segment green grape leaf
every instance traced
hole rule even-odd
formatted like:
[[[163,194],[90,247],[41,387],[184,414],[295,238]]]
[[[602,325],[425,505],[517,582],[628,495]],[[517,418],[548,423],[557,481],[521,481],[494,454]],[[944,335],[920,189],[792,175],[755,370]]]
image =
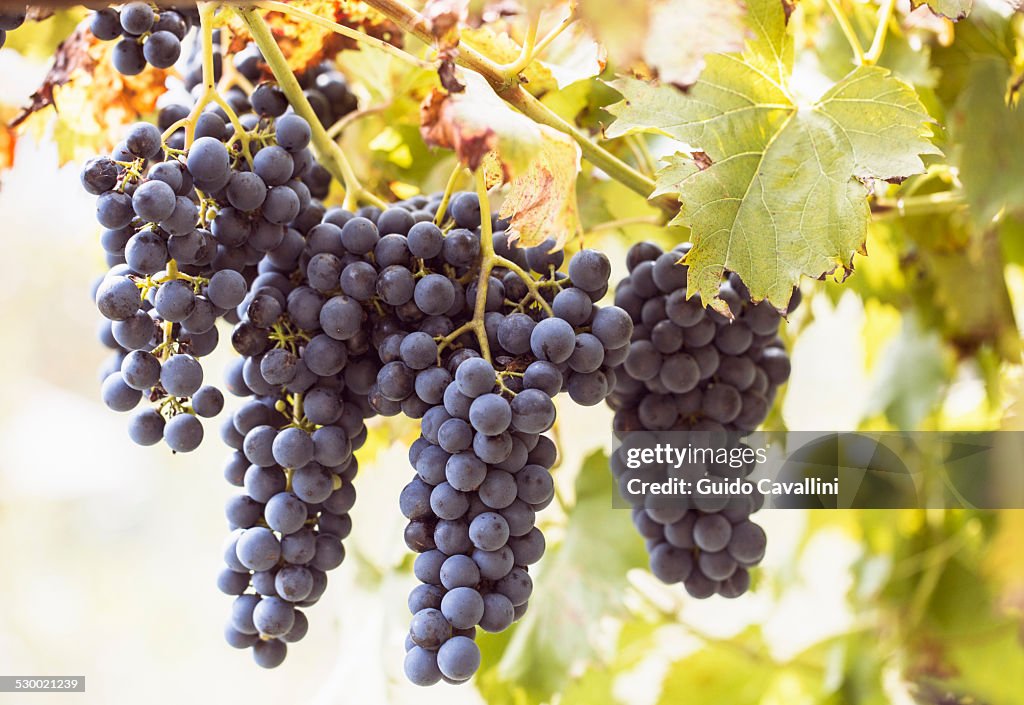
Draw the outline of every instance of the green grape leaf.
[[[667,156],[662,160],[667,164],[656,173],[656,190],[651,194],[651,198],[665,194],[678,194],[682,183],[699,170],[696,159],[687,154],[680,153]]]
[[[598,644],[595,638],[601,620],[622,611],[622,594],[627,588],[627,570],[646,565],[646,552],[626,510],[612,510],[612,485],[607,455],[597,451],[584,461],[576,482],[576,503],[569,511],[569,522],[562,542],[549,550],[534,575],[535,593],[555,598],[531,602],[529,611],[516,627],[498,664],[480,674],[477,684],[487,702],[495,704],[545,702],[565,688],[576,664],[589,662]]]
[[[976,226],[984,227],[1006,207],[1019,211],[1024,200],[1024,164],[1018,156],[1024,151],[1024,112],[1018,106],[1008,107],[1004,98],[1010,77],[1009,67],[999,59],[976,62],[950,120],[951,131],[958,145],[954,158],[958,163],[965,194],[970,205],[972,218]]]
[[[869,215],[867,179],[900,180],[925,169],[920,155],[940,153],[930,140],[929,117],[913,89],[881,67],[857,67],[812,104],[797,103],[788,81],[793,63],[793,43],[786,31],[784,10],[777,0],[750,1],[748,19],[754,36],[743,54],[717,54],[709,57],[702,78],[686,95],[670,86],[656,86],[629,78],[615,83],[625,100],[608,108],[617,118],[607,131],[609,138],[646,130],[667,135],[704,154],[689,171],[670,164],[681,179],[674,187],[664,175],[658,180],[659,190],[678,189],[682,208],[674,223],[690,226],[693,248],[685,259],[690,268],[688,295],[698,294],[718,309],[725,305],[715,299],[724,270],[737,271],[756,300],[766,299],[783,310],[801,275],[817,278],[838,268],[851,272],[853,253],[863,253]]]
[[[973,8],[974,0],[911,0],[912,7],[918,7],[925,4],[933,13],[956,21],[967,17]]]

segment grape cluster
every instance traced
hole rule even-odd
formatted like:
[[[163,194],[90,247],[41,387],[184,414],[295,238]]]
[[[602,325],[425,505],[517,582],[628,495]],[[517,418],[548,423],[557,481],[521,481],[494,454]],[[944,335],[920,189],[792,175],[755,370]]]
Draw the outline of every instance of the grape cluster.
[[[107,321],[99,335],[115,352],[104,378],[103,399],[114,410],[131,411],[145,395],[152,404],[132,418],[129,435],[143,445],[163,440],[176,452],[192,451],[204,437],[198,417],[216,416],[225,405],[222,392],[205,382],[200,361],[218,345],[217,319],[232,323],[231,344],[240,357],[228,367],[225,389],[247,401],[221,425],[220,437],[232,451],[224,469],[226,481],[242,489],[225,507],[230,531],[218,587],[235,599],[225,634],[232,647],[251,648],[258,665],[275,668],[309,628],[304,611],[324,594],[328,572],[343,562],[358,465],[353,454],[365,441],[367,418],[402,414],[421,421],[421,436],[409,451],[416,474],[400,498],[420,585],[413,591],[406,671],[413,683],[464,682],[477,668],[476,627],[500,632],[525,613],[532,588],[528,567],[540,559],[545,545],[535,514],[553,500],[554,443],[543,434],[555,421],[554,397],[563,392],[580,405],[599,405],[617,385],[616,369],[627,357],[634,322],[624,310],[596,305],[607,292],[611,265],[603,254],[585,249],[567,263],[551,241],[526,250],[510,245],[501,219],[484,215],[477,194],[419,196],[387,207],[350,211],[322,206],[331,179],[309,152],[310,126],[292,112],[277,86],[264,80],[259,54],[252,47],[234,57],[238,70],[257,85],[250,95],[236,86],[195,116],[193,104],[165,104],[155,125],[136,124],[109,156],[92,159],[82,172],[82,185],[95,196],[110,270],[95,288],[96,304]],[[306,94],[325,124],[356,107],[337,71],[309,71]],[[186,82],[198,100],[202,93],[193,56],[186,61]],[[492,247],[499,260],[483,257]]]
[[[325,248],[340,250],[343,243],[332,238],[336,223],[354,216],[338,209],[326,210],[316,201],[294,226],[295,240],[267,254],[239,310],[245,309],[232,334],[232,345],[241,356],[228,370],[227,388],[235,395],[252,398],[221,426],[222,440],[234,450],[225,467],[226,480],[245,491],[229,501],[226,511],[232,534],[225,549],[226,566],[218,582],[221,591],[236,597],[225,633],[228,643],[238,648],[252,647],[257,665],[276,668],[285,658],[288,644],[304,637],[309,623],[300,608],[314,605],[327,587],[326,573],[340,565],[345,555],[342,543],[353,527],[348,513],[357,497],[352,482],[359,468],[354,453],[366,441],[365,419],[375,414],[366,397],[381,364],[362,325],[365,315],[358,305],[346,312],[353,315],[354,326],[342,329],[328,297],[309,284],[320,283],[308,264]]]
[[[427,219],[411,225],[405,237],[393,239],[417,261],[413,269],[378,256],[377,292],[393,306],[404,329],[381,338],[378,350],[382,365],[369,400],[382,415],[403,413],[421,419],[421,435],[409,450],[415,476],[401,493],[400,508],[408,520],[405,542],[415,552],[414,573],[420,582],[407,601],[412,616],[405,665],[406,676],[417,685],[466,682],[480,665],[480,653],[474,641],[477,626],[489,632],[502,631],[525,614],[532,589],[529,566],[541,558],[546,541],[535,523],[536,513],[551,503],[555,488],[549,471],[558,456],[554,443],[543,433],[555,422],[554,396],[565,390],[581,404],[599,404],[616,384],[613,366],[622,360],[633,326],[624,310],[595,306],[606,290],[610,267],[604,255],[586,249],[569,264],[569,277],[556,271],[564,256],[548,243],[525,250],[509,247],[503,230],[492,235],[495,248],[519,270],[498,266],[489,275],[486,294],[478,291],[476,262],[480,255],[480,203],[474,194],[457,194],[450,204],[454,227],[445,234]],[[478,338],[466,333],[449,340],[473,315],[477,303],[484,308],[484,331],[493,363],[482,357]],[[548,310],[532,299],[523,277],[531,269]],[[340,285],[356,287],[359,278],[342,271]],[[378,222],[392,222],[393,211],[385,211]],[[381,252],[389,235],[379,241],[375,251]]]
[[[249,294],[250,282],[260,280],[254,266],[283,247],[290,251],[303,235],[288,225],[304,216],[314,204],[301,179],[314,163],[308,148],[310,125],[292,113],[254,126],[262,137],[249,145],[258,147],[250,165],[242,154],[238,137],[216,114],[207,111],[198,120],[205,128],[220,122],[221,133],[200,135],[185,152],[164,143],[158,127],[145,123],[135,124],[111,155],[90,160],[80,175],[84,188],[96,196],[97,220],[106,229],[100,239],[112,268],[96,286],[96,305],[109,324],[101,328],[101,338],[116,352],[105,374],[102,393],[106,405],[119,412],[134,409],[144,396],[156,405],[134,415],[128,429],[135,442],[148,446],[163,439],[175,452],[194,451],[204,436],[198,417],[216,416],[223,408],[223,395],[214,387],[204,384],[204,371],[198,359],[215,350],[219,337],[215,322],[222,317],[232,322],[266,315]]]
[[[7,32],[19,28],[24,22],[26,18],[26,12],[23,7],[21,12],[4,11],[0,13],[0,48],[3,47],[6,41]]]
[[[503,283],[514,271],[495,269],[485,297],[492,363],[483,357],[473,332],[457,333],[474,315],[481,253],[480,202],[474,194],[456,194],[451,201],[447,232],[433,223],[442,196],[415,198],[387,209],[326,210],[319,223],[305,226],[304,239],[288,259],[272,257],[249,293],[249,315],[237,324],[231,340],[244,359],[229,372],[229,389],[257,395],[225,425],[222,436],[236,450],[225,471],[229,481],[244,487],[247,493],[229,503],[229,520],[235,531],[227,548],[222,590],[238,595],[227,634],[230,644],[254,647],[257,664],[273,668],[285,657],[286,643],[300,637],[308,624],[297,608],[313,603],[321,593],[305,594],[311,573],[322,593],[322,573],[340,561],[339,543],[348,533],[356,464],[352,452],[365,440],[364,418],[404,413],[421,421],[421,436],[409,451],[417,474],[401,495],[400,506],[407,519],[406,542],[418,555],[414,571],[422,583],[408,598],[413,617],[405,669],[413,683],[464,682],[480,664],[474,628],[501,631],[524,613],[532,586],[527,567],[541,558],[545,540],[534,524],[536,512],[552,500],[555,445],[542,434],[555,420],[553,396],[568,387],[588,403],[599,403],[614,384],[614,372],[604,364],[605,351],[627,345],[633,325],[624,311],[594,306],[607,287],[609,264],[603,256],[586,250],[569,267],[582,286],[556,273],[550,245],[515,253],[499,228],[493,241],[540,274],[540,297],[548,306],[579,294],[587,296],[587,313],[573,323],[551,316],[525,291],[510,293]],[[329,537],[327,564],[319,565],[319,544],[310,555],[290,553],[294,534]],[[251,307],[262,301],[272,333],[260,329]],[[328,498],[307,493],[313,478]],[[344,453],[320,456],[321,442]],[[302,579],[302,591],[289,588],[293,573]],[[575,331],[589,324],[598,334]]]
[[[755,430],[765,419],[779,386],[789,378],[790,362],[778,332],[782,316],[766,302],[752,303],[747,289],[735,273],[729,273],[720,285],[719,296],[728,306],[731,318],[703,306],[698,296],[686,300],[687,268],[678,261],[689,251],[689,242],[667,252],[652,243],[636,243],[626,256],[629,275],[617,285],[615,303],[629,313],[634,323],[632,342],[608,403],[615,411],[613,429],[617,436],[639,431],[700,431],[735,440]],[[665,583],[682,583],[690,595],[701,599],[716,594],[734,598],[749,589],[749,569],[761,561],[767,543],[763,530],[748,518],[763,506],[763,496],[756,494],[737,496],[693,496],[688,507],[680,498],[670,503],[651,498],[633,509],[633,522],[648,544],[651,572]],[[752,463],[739,470],[711,464],[709,474],[729,478],[750,473]],[[790,311],[799,303],[799,290],[794,291]],[[620,473],[622,468],[613,463],[613,471]]]
[[[338,341],[317,329],[316,303],[308,286],[294,284],[279,272],[267,271],[252,286],[247,310],[253,314],[238,323],[232,341],[243,357],[228,370],[228,387],[236,395],[253,397],[222,425],[222,439],[234,450],[225,467],[226,480],[245,491],[229,500],[225,511],[232,533],[225,547],[225,567],[218,580],[218,588],[235,599],[224,637],[234,648],[252,648],[257,665],[274,668],[286,657],[287,644],[304,638],[309,622],[300,609],[315,604],[327,588],[327,572],[339,566],[346,555],[342,543],[353,527],[349,513],[357,496],[352,482],[359,468],[352,452],[366,441],[364,418],[373,415],[361,390],[376,368],[365,341]],[[302,317],[313,312],[312,322]]]
[[[131,76],[139,74],[149,65],[163,69],[169,68],[177,62],[181,54],[181,43],[192,27],[198,24],[198,14],[194,6],[190,8],[158,8],[146,2],[134,2],[123,5],[120,9],[108,7],[99,10],[92,15],[89,26],[92,33],[97,39],[104,41],[118,40],[112,55],[113,66],[121,75]]]

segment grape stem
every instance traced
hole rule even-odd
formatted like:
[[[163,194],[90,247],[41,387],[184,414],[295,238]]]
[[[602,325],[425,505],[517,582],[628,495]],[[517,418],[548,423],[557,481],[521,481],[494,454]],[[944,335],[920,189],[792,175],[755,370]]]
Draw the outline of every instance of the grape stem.
[[[852,50],[853,50],[855,62],[859,65],[865,64],[865,55],[863,47],[847,16],[839,4],[839,0],[826,0],[827,3]]]
[[[626,135],[625,142],[632,153],[638,165],[646,175],[653,176],[657,171],[657,165],[655,160],[649,150],[644,137],[640,134]]]
[[[327,135],[331,138],[337,140],[348,126],[364,117],[381,112],[390,107],[390,103],[388,103],[357,110],[351,112],[338,119],[327,131]]]
[[[528,67],[562,32],[576,21],[575,9],[558,25],[554,28],[540,41],[536,43],[536,22],[532,24],[534,45],[531,47],[531,36],[528,32],[521,56],[515,63],[501,67],[512,77],[518,80],[518,75]]]
[[[479,169],[475,175],[476,188],[480,204],[481,228],[480,238],[481,248],[481,260],[477,291],[472,322],[480,347],[481,356],[492,362],[488,339],[485,324],[487,296],[490,274],[495,264],[496,257],[493,245],[493,237],[490,208],[485,177],[483,169]]]
[[[313,146],[321,162],[335,178],[342,183],[346,192],[344,206],[353,211],[360,201],[381,208],[387,208],[387,203],[372,193],[362,185],[341,148],[328,134],[320,122],[288,64],[269,27],[261,15],[252,8],[237,7],[236,11],[248,27],[253,38],[282,91],[297,114],[304,118],[310,125]],[[286,5],[293,13],[295,8]]]
[[[464,167],[457,160],[455,166],[447,182],[442,198],[435,215],[434,224],[440,227],[443,222],[451,196],[454,191]]]
[[[169,321],[165,321],[162,326],[163,339],[162,348],[160,351],[160,359],[165,360],[171,356],[171,347],[173,342],[174,342],[173,329],[174,324]]]
[[[530,295],[545,312],[549,317],[553,314],[550,306],[541,294],[537,282],[524,270],[516,263],[502,256],[494,255],[494,264],[508,269],[520,277],[526,286]]]
[[[232,141],[238,140],[242,155],[251,168],[252,160],[249,134],[241,124],[237,115],[231,106],[218,92],[215,79],[213,43],[213,18],[217,5],[211,1],[199,4],[201,31],[203,92],[187,116],[169,126],[162,136],[162,142],[166,142],[178,129],[185,128],[185,146],[186,150],[190,147],[194,140],[196,126],[198,119],[209,104],[214,103],[220,107],[227,116],[234,130]]]
[[[529,22],[523,45],[519,56],[516,60],[508,64],[500,66],[503,71],[514,76],[518,75],[528,67],[536,55],[536,44],[539,26],[540,14],[539,8],[532,8],[529,17]]]
[[[864,54],[862,62],[865,65],[874,65],[880,57],[884,49],[889,27],[895,8],[896,0],[885,0],[885,4],[881,8],[879,19],[879,23],[871,45],[867,52]]]
[[[884,219],[894,217],[908,217],[953,212],[965,206],[962,194],[954,191],[942,191],[930,194],[901,198],[876,198],[872,204],[873,215],[875,219]]]
[[[473,332],[478,340],[481,356],[493,363],[485,323],[487,296],[491,272],[496,267],[503,267],[515,273],[524,283],[530,295],[548,315],[552,315],[552,310],[541,294],[536,282],[531,275],[514,262],[496,254],[494,248],[490,206],[484,172],[481,168],[474,175],[477,193],[480,205],[481,231],[480,235],[481,253],[473,315],[471,319],[447,335],[438,339],[438,354],[451,344],[464,333]],[[455,170],[448,182],[451,187],[461,169]],[[439,208],[439,214],[445,210],[445,202]]]

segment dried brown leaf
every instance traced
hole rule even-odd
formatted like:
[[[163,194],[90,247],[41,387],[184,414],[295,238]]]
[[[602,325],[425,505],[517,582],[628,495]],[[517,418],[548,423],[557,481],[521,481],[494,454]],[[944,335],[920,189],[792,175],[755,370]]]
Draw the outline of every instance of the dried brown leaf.
[[[461,161],[473,170],[477,169],[486,155],[493,150],[497,152],[506,181],[525,172],[540,152],[543,145],[543,134],[539,126],[528,118],[513,110],[492,91],[484,79],[475,73],[467,72],[464,77],[466,84],[465,92],[450,94],[434,88],[421,105],[421,134],[429,145],[454,150]]]
[[[467,2],[463,0],[429,0],[421,13],[425,20],[438,49],[443,50],[456,47],[459,43],[460,31],[460,25],[464,23],[467,15]]]
[[[461,161],[474,171],[478,168],[486,155],[497,147],[497,136],[494,130],[484,125],[469,124],[459,119],[457,96],[434,89],[421,105],[421,133],[428,145],[454,150]]]

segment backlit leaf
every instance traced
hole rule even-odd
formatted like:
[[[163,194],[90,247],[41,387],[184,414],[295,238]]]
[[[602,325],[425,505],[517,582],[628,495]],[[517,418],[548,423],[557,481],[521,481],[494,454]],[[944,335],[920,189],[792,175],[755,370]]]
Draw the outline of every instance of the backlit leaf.
[[[507,232],[524,247],[539,244],[549,237],[554,238],[559,248],[580,230],[579,212],[576,196],[576,182],[580,154],[578,146],[567,137],[543,127],[542,146],[539,155],[533,160],[525,173],[514,179],[502,206],[500,215],[511,220]]]
[[[351,39],[297,17],[273,11],[263,15],[293,71],[300,73],[334,57],[339,52],[346,49],[359,49],[360,45]],[[357,0],[291,0],[289,4],[401,47],[403,35],[396,25]],[[242,18],[234,13],[222,13],[217,18],[231,29],[232,40],[227,49],[228,53],[240,52],[252,39]],[[271,77],[268,69],[266,76]]]
[[[776,0],[756,0],[749,3],[749,23],[755,36],[743,54],[720,54],[709,57],[700,81],[686,95],[670,86],[656,86],[632,79],[615,83],[625,99],[608,109],[618,118],[607,131],[610,137],[644,131],[662,133],[706,154],[711,165],[684,173],[676,163],[671,167],[684,178],[676,185],[683,208],[675,222],[691,227],[693,247],[686,260],[690,267],[689,294],[699,294],[712,305],[724,270],[737,271],[756,300],[767,298],[775,307],[784,308],[801,275],[815,278],[840,268],[851,272],[853,253],[862,252],[869,215],[867,201],[870,179],[899,180],[925,169],[920,155],[938,153],[930,141],[929,118],[913,89],[880,67],[858,67],[809,106],[796,102],[789,85],[794,45],[786,30],[784,11]],[[660,192],[673,188],[664,177],[658,181]]]

